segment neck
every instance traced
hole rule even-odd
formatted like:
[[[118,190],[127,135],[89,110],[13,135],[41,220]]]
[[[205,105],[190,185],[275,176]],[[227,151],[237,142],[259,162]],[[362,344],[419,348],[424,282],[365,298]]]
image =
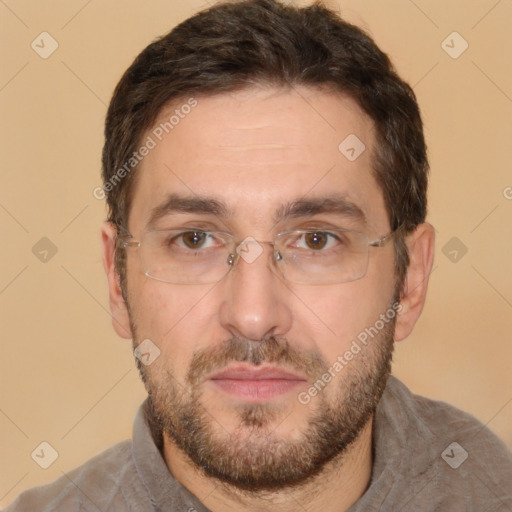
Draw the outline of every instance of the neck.
[[[262,512],[271,509],[277,512],[296,512],[298,502],[306,510],[322,510],[322,512],[344,512],[358,500],[365,491],[370,481],[372,466],[372,418],[357,437],[339,457],[328,464],[320,474],[299,486],[278,491],[255,493],[248,493],[206,475],[195,467],[184,453],[171,442],[164,433],[163,453],[166,463],[174,478],[190,491],[212,512],[229,512],[243,510],[250,512]]]

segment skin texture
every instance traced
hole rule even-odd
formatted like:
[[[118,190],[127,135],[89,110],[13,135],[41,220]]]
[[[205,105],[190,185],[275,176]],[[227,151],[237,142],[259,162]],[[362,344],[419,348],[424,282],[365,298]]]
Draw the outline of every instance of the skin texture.
[[[150,395],[160,395],[160,406],[174,408],[191,397],[200,405],[202,417],[215,441],[226,446],[235,432],[241,446],[255,440],[246,454],[249,460],[271,439],[275,447],[303,441],[312,420],[324,406],[341,413],[350,406],[349,388],[359,378],[359,388],[375,371],[377,359],[391,353],[385,339],[399,341],[408,336],[423,308],[434,251],[434,230],[428,223],[422,224],[406,238],[410,262],[394,330],[383,332],[361,355],[356,356],[307,407],[296,399],[299,392],[309,389],[316,377],[305,373],[306,367],[283,362],[262,364],[285,368],[305,378],[296,388],[252,406],[252,423],[241,424],[241,413],[248,401],[226,393],[206,379],[191,383],[189,369],[197,354],[219,354],[230,340],[239,340],[242,347],[285,339],[292,354],[314,355],[330,367],[350,346],[352,340],[388,309],[394,300],[393,244],[371,249],[366,277],[348,283],[317,286],[293,284],[282,280],[270,270],[272,252],[268,249],[252,263],[242,261],[219,283],[200,285],[176,285],[149,279],[143,272],[137,250],[127,250],[127,305],[123,299],[114,265],[114,226],[105,222],[102,232],[103,260],[108,279],[113,326],[121,337],[134,339],[135,346],[148,337],[160,348],[160,357],[148,367],[141,368]],[[371,173],[374,139],[372,122],[350,98],[311,88],[282,89],[252,88],[240,92],[197,98],[199,104],[140,163],[127,229],[137,241],[144,230],[152,208],[164,201],[168,194],[213,197],[224,202],[232,213],[225,217],[184,213],[166,218],[157,227],[192,226],[231,232],[240,242],[248,236],[268,242],[280,231],[323,225],[336,225],[364,231],[372,241],[391,232],[382,195]],[[172,474],[212,511],[245,510],[297,510],[297,499],[306,510],[343,511],[356,501],[368,486],[371,472],[371,416],[345,450],[295,486],[249,492],[201,472],[172,437],[164,434],[164,457]],[[283,204],[303,198],[323,197],[336,191],[364,211],[367,225],[329,213],[275,222],[274,213]],[[337,148],[350,133],[363,141],[367,149],[352,163]],[[163,110],[155,126],[167,119],[178,104]],[[168,396],[181,397],[173,402]]]

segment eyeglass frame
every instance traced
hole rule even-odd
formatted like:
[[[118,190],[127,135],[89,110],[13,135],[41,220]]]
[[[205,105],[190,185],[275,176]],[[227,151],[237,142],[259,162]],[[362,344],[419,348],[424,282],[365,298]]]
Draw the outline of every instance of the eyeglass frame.
[[[226,262],[228,269],[217,281],[194,283],[177,283],[172,281],[168,281],[149,275],[146,269],[143,274],[154,280],[171,284],[186,284],[190,285],[199,284],[211,284],[219,282],[226,277],[237,264],[240,257],[239,249],[242,245],[247,244],[247,237],[243,240],[239,242],[235,242],[235,238],[232,234],[221,231],[209,231],[199,228],[195,228],[191,227],[190,229],[178,228],[179,229],[151,230],[146,233],[162,231],[176,231],[186,233],[196,231],[213,234],[219,234],[226,235],[234,241],[234,252],[229,254]],[[255,239],[251,241],[263,245],[270,245],[274,248],[277,238],[282,235],[297,233],[309,233],[317,231],[322,232],[351,232],[360,234],[365,236],[368,241],[367,247],[382,247],[397,236],[405,227],[405,221],[398,228],[374,241],[370,241],[367,234],[359,231],[341,228],[334,229],[312,228],[308,229],[284,231],[276,234],[273,241],[260,241]],[[364,273],[360,277],[346,281],[342,281],[338,283],[301,283],[287,279],[276,263],[281,260],[276,258],[276,253],[283,258],[279,252],[274,249],[272,258],[274,265],[279,271],[274,273],[286,281],[296,284],[318,285],[333,284],[341,284],[356,281],[361,279],[367,274],[367,265]],[[127,241],[126,238],[132,239],[134,237],[126,229],[121,227],[126,233],[126,235],[117,237],[116,246],[124,249],[135,248],[139,248],[143,245],[141,240],[133,240]]]

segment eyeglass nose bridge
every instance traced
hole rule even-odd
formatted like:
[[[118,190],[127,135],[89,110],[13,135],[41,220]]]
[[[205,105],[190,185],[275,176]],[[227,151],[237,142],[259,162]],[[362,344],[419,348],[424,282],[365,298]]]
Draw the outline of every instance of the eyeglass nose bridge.
[[[265,241],[259,241],[249,235],[235,247],[234,251],[229,254],[227,259],[227,263],[230,267],[234,267],[239,259],[243,259],[247,263],[252,263],[262,255],[264,251],[263,245],[269,245],[273,248],[272,257],[277,262],[281,261],[283,257],[279,251],[275,249],[275,242]]]

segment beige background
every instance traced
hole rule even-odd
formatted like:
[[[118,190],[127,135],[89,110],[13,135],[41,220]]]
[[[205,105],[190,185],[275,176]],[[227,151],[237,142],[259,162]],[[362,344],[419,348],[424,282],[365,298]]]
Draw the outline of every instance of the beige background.
[[[6,505],[25,488],[54,479],[110,445],[131,435],[133,416],[144,395],[133,360],[129,343],[116,337],[110,324],[106,284],[100,260],[99,227],[105,215],[104,202],[94,198],[91,191],[100,184],[100,155],[106,106],[122,72],[149,42],[207,4],[201,1],[27,0],[1,0],[0,5],[2,62],[0,81],[2,187],[0,191],[0,220],[2,231],[2,263],[0,267],[1,349],[0,447],[1,451],[0,505]],[[425,310],[412,336],[398,347],[394,371],[416,392],[452,403],[474,414],[512,447],[512,264],[512,175],[511,171],[512,111],[512,76],[510,65],[512,4],[509,0],[339,1],[346,18],[368,29],[382,48],[390,54],[401,74],[414,86],[423,112],[431,157],[430,220],[437,229],[436,261]],[[60,455],[48,469],[41,469],[30,456],[41,441],[48,441]],[[31,42],[45,30],[60,44],[50,58],[42,59],[31,47]],[[440,45],[455,30],[470,44],[467,50],[455,60]],[[42,263],[31,250],[43,236],[51,240],[58,252]],[[453,263],[443,252],[443,246],[455,236],[469,251]],[[457,51],[462,43],[452,38],[447,41]]]

